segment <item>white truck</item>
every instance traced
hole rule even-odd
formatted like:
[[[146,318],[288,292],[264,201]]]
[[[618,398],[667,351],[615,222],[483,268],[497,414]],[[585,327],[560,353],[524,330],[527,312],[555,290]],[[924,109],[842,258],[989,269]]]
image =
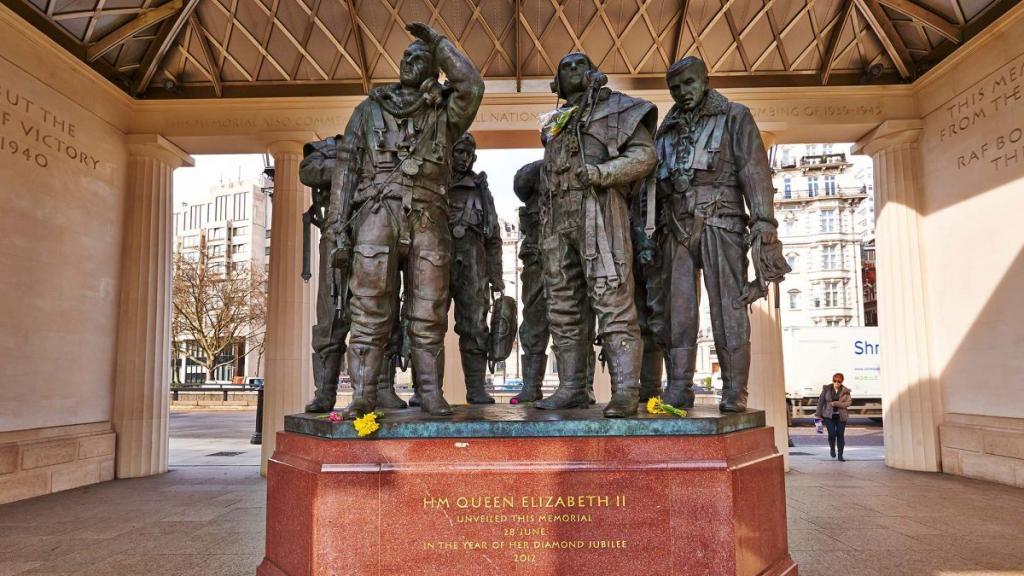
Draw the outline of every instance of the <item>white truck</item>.
[[[878,327],[791,327],[783,330],[783,347],[787,400],[791,418],[802,417],[813,417],[819,395],[823,386],[830,383],[833,373],[842,372],[845,376],[845,385],[851,389],[853,400],[849,413],[881,420],[882,412]]]

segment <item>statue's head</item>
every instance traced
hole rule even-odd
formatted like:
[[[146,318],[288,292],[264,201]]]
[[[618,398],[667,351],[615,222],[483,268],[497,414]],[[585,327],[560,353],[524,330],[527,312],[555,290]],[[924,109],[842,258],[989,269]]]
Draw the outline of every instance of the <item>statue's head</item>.
[[[477,157],[475,153],[476,149],[476,143],[474,137],[467,131],[457,140],[453,147],[452,158],[452,168],[455,173],[460,174],[465,173],[470,171],[475,163]]]
[[[561,98],[568,99],[587,90],[594,83],[601,85],[607,81],[605,75],[598,70],[587,55],[581,52],[570,52],[560,60],[556,73],[556,78],[551,84],[551,90]]]
[[[686,111],[692,111],[700,105],[709,87],[707,66],[700,58],[693,56],[688,56],[671,65],[666,74],[667,85],[674,101]]]
[[[436,80],[439,76],[439,69],[432,52],[427,44],[421,40],[415,39],[406,49],[400,63],[400,81],[402,85],[415,88],[419,88],[426,80],[432,78]]]

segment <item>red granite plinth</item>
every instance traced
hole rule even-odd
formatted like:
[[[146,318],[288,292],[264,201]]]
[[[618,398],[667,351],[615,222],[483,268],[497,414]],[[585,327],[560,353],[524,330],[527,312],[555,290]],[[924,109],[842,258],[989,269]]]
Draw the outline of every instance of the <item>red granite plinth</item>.
[[[507,574],[538,575],[797,575],[797,567],[788,554],[783,462],[773,443],[772,429],[763,427],[720,435],[445,439],[329,439],[288,432],[278,432],[277,449],[269,463],[266,555],[257,572],[258,576],[429,575]]]

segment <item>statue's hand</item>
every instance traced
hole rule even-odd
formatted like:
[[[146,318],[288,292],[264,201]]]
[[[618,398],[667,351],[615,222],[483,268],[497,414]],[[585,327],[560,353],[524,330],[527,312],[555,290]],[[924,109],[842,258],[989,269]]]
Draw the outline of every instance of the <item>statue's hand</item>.
[[[751,228],[751,237],[759,236],[762,240],[762,244],[774,244],[778,239],[777,228],[769,222],[763,221],[757,221]]]
[[[331,250],[331,266],[336,269],[343,270],[348,270],[351,262],[352,252],[352,248],[347,241],[344,241]]]
[[[491,288],[492,292],[504,293],[505,289],[505,285],[502,279],[491,280]]]
[[[406,29],[410,34],[426,43],[432,48],[433,48],[442,37],[441,35],[427,25],[421,22],[413,22],[406,25]]]
[[[590,164],[586,164],[577,170],[577,178],[586,186],[601,186],[601,171],[595,166]]]

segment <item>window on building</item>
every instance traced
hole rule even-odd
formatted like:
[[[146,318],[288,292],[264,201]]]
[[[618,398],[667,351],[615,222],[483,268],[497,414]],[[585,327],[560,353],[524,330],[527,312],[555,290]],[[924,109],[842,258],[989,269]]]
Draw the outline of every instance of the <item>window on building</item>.
[[[831,154],[833,150],[833,145],[831,144],[823,144],[823,154]]]
[[[836,245],[827,245],[822,247],[822,270],[835,270],[838,266],[838,250]]]
[[[208,238],[214,240],[219,239],[223,239],[225,236],[225,227],[216,227],[208,229],[207,234]]]
[[[183,247],[188,248],[193,248],[199,245],[199,236],[185,236],[182,240]]]
[[[786,257],[789,266],[792,272],[798,272],[799,264],[799,258],[798,254],[794,253],[789,253]]]
[[[799,309],[800,305],[800,290],[792,290],[788,293],[789,297],[789,309],[794,310]]]
[[[792,149],[787,146],[782,148],[781,162],[782,166],[791,166],[795,164],[792,157]]]
[[[238,243],[232,245],[232,254],[247,254],[249,251],[249,245],[246,243]]]
[[[808,197],[817,197],[820,192],[820,184],[818,176],[812,176],[807,178],[808,182]]]
[[[836,196],[838,191],[837,188],[836,180],[835,176],[824,176],[824,191],[826,196]]]
[[[269,257],[271,254],[271,250],[270,246],[266,246],[265,251],[265,256]]]
[[[212,257],[223,256],[224,254],[224,244],[218,245],[211,245],[207,247],[207,251],[208,255]]]
[[[815,144],[810,144],[805,146],[805,156],[813,156],[818,154],[818,146]]]
[[[825,233],[834,232],[836,227],[836,211],[833,209],[824,209],[820,211],[820,232]]]
[[[249,226],[234,226],[232,233],[233,237],[242,236],[247,236],[249,233]]]
[[[824,303],[825,307],[835,307],[840,305],[839,300],[840,292],[839,285],[839,281],[826,281],[823,285],[823,289]]]
[[[791,179],[787,177],[783,181],[783,198],[788,199],[792,198],[792,183]]]

